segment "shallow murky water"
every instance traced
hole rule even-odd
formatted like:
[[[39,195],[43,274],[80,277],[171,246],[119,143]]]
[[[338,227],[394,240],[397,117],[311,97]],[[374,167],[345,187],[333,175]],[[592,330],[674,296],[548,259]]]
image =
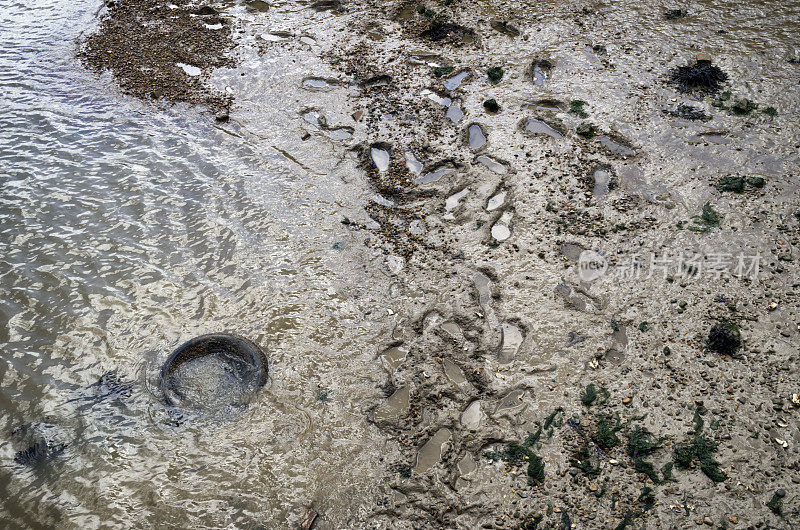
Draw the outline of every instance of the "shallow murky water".
[[[5,525],[73,527],[113,526],[278,527],[299,519],[308,505],[340,522],[373,481],[382,455],[390,454],[377,430],[366,421],[366,404],[379,402],[380,363],[375,360],[385,314],[377,310],[388,286],[370,285],[362,279],[381,276],[355,252],[341,250],[355,245],[340,219],[358,217],[357,206],[364,201],[350,161],[340,159],[337,135],[313,134],[304,142],[300,100],[290,100],[310,73],[325,78],[326,69],[300,71],[286,53],[247,57],[240,70],[220,74],[215,82],[235,89],[243,118],[219,127],[195,110],[178,107],[162,110],[119,95],[110,80],[87,73],[74,58],[76,37],[93,23],[98,3],[91,1],[39,4],[5,1],[2,10],[0,145],[0,322],[0,520]],[[195,335],[228,330],[250,338],[265,349],[270,359],[269,381],[248,408],[222,421],[186,417],[177,422],[165,412],[154,384],[162,362],[174,348]],[[31,443],[20,432],[63,446],[63,450],[32,468],[14,460]],[[326,108],[327,122],[333,128],[343,109]],[[267,69],[276,72],[266,82],[253,74]]]

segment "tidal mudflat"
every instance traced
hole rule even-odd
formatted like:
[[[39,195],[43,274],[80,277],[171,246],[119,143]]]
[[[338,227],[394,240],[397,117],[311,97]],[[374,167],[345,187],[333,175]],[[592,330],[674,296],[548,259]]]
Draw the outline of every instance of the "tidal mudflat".
[[[95,14],[88,2],[70,9],[84,14],[67,31],[72,49],[51,51],[72,75],[68,88],[111,99],[88,130],[50,127],[76,136],[77,161],[90,171],[61,194],[47,183],[71,170],[44,171],[43,147],[21,149],[3,141],[2,157],[23,167],[3,190],[4,316],[3,408],[4,510],[7,521],[78,526],[84,520],[115,526],[183,523],[199,526],[338,528],[791,528],[797,525],[800,484],[799,268],[800,8],[795,4],[712,0],[668,7],[637,1],[608,3],[475,0],[169,3],[116,0]],[[245,334],[269,355],[269,380],[240,413],[208,423],[166,421],[152,379],[171,349],[194,335],[221,331]],[[38,70],[23,59],[33,26],[17,28],[2,64]],[[113,196],[119,205],[100,207],[100,229],[82,220],[86,189]],[[127,155],[114,158],[112,179],[98,184],[97,138]],[[18,115],[32,115],[31,86],[9,96]],[[19,119],[13,131],[33,134],[40,121]],[[123,111],[136,108],[136,120],[114,133]],[[83,467],[100,486],[75,487]],[[49,288],[65,317],[49,317]],[[33,16],[17,5],[11,15],[28,21]],[[90,249],[74,250],[82,237],[94,242]],[[112,492],[109,476],[127,492]]]

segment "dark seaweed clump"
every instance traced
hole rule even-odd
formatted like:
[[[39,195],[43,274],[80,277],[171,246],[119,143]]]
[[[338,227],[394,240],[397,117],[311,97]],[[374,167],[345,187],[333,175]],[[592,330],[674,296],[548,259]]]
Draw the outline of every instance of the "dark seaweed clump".
[[[652,463],[644,459],[663,446],[663,443],[668,439],[665,437],[655,437],[645,428],[636,426],[629,435],[627,447],[627,452],[634,464],[634,468],[637,472],[642,473],[649,477],[656,485],[662,482],[657,473]],[[665,480],[671,471],[671,467],[665,470]]]
[[[670,82],[677,86],[678,90],[682,92],[687,93],[695,91],[703,93],[717,93],[721,88],[721,84],[728,79],[728,75],[718,67],[705,60],[699,60],[694,63],[678,67],[672,70],[670,74]]]
[[[487,75],[489,80],[492,84],[496,84],[500,82],[504,74],[502,67],[497,66],[491,68],[487,71]]]
[[[585,406],[589,407],[597,401],[598,404],[604,403],[609,397],[608,391],[602,387],[598,390],[594,384],[591,383],[586,386],[584,393],[580,397],[581,401]]]
[[[728,322],[719,322],[711,328],[707,343],[708,350],[725,355],[734,356],[740,348],[742,343],[739,327],[732,323]]]
[[[424,31],[422,35],[435,42],[443,40],[452,34],[460,36],[473,35],[473,31],[456,24],[441,22],[435,20],[431,22],[428,30]]]
[[[484,101],[483,105],[485,109],[489,112],[493,113],[497,113],[500,109],[500,107],[496,100],[492,98],[485,101]]]
[[[721,178],[717,185],[717,189],[722,192],[727,192],[742,193],[746,190],[746,186],[750,186],[757,189],[763,188],[767,182],[761,177],[752,177],[746,178],[738,176],[726,176]]]
[[[675,446],[673,459],[675,464],[678,468],[685,469],[690,468],[695,461],[699,463],[702,472],[708,476],[713,482],[724,482],[727,478],[727,474],[720,469],[720,463],[712,456],[718,445],[703,434],[704,421],[701,416],[707,411],[701,404],[695,411],[694,418],[694,428],[695,434],[688,442],[680,443]]]
[[[540,426],[535,433],[531,433],[521,444],[517,443],[510,443],[503,452],[487,452],[485,456],[492,460],[500,460],[511,466],[520,466],[528,463],[526,472],[528,479],[528,484],[531,485],[543,484],[545,477],[544,469],[545,464],[541,457],[535,454],[532,448],[539,440],[544,428]],[[554,417],[559,411],[558,408],[548,419]],[[546,420],[544,430],[549,427]]]
[[[602,449],[607,450],[617,446],[622,442],[616,434],[625,427],[617,416],[616,422],[608,415],[601,415],[598,419],[595,432],[590,436],[596,445]]]

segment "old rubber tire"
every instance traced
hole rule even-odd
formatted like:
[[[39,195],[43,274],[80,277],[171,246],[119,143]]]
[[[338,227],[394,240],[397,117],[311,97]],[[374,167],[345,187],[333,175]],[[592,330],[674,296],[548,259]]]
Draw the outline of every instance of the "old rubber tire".
[[[180,391],[177,378],[172,375],[184,364],[195,359],[206,356],[215,355],[223,356],[236,362],[247,368],[246,373],[253,380],[248,382],[254,390],[258,390],[266,384],[268,373],[268,363],[266,355],[260,347],[248,339],[236,335],[224,333],[216,333],[196,337],[183,344],[171,353],[165,362],[160,373],[159,384],[162,394],[167,405],[176,406],[180,405],[178,398],[182,397]]]

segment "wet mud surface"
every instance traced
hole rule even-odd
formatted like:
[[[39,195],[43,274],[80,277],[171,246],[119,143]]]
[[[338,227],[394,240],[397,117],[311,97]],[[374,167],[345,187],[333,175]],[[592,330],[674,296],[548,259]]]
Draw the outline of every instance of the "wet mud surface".
[[[800,501],[800,401],[798,300],[800,237],[798,38],[800,8],[791,4],[708,1],[674,9],[643,3],[453,1],[441,2],[276,2],[260,9],[238,5],[214,7],[242,24],[236,43],[241,63],[223,63],[245,79],[232,81],[230,127],[253,127],[247,83],[269,83],[265,70],[248,69],[248,61],[286,55],[314,66],[290,76],[298,93],[284,102],[293,120],[291,133],[306,142],[322,139],[353,169],[341,178],[364,201],[325,220],[347,231],[349,239],[333,246],[370,265],[355,274],[382,293],[376,311],[364,311],[380,330],[366,349],[363,375],[372,389],[341,423],[374,427],[391,448],[365,470],[363,458],[353,472],[370,484],[341,507],[322,492],[297,487],[314,508],[313,528],[794,528]],[[200,65],[205,74],[231,45],[226,39]],[[202,87],[183,100],[220,108]],[[294,501],[285,520],[298,524],[306,516]],[[112,38],[113,7],[96,38]],[[319,154],[298,148],[297,164],[311,163]],[[602,269],[583,268],[591,257]]]

